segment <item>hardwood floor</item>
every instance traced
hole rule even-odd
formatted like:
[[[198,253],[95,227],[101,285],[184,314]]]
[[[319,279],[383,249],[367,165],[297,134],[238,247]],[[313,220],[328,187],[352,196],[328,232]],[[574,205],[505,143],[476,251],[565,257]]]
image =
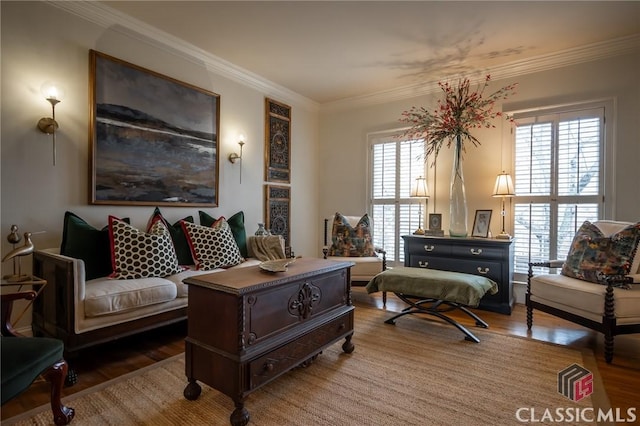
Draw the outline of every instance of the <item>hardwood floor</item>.
[[[621,409],[624,414],[628,408],[636,407],[636,415],[640,417],[638,391],[640,387],[640,335],[616,336],[613,364],[609,365],[604,361],[602,335],[535,310],[533,331],[529,334],[526,327],[526,308],[518,304],[511,316],[477,310],[478,315],[490,324],[490,329],[501,333],[531,338],[581,349],[586,348],[594,351],[599,371],[612,407]],[[69,360],[79,375],[78,383],[63,390],[63,397],[91,387],[183,352],[187,324],[181,323],[85,350],[77,359]],[[24,393],[2,406],[1,419],[6,419],[49,402],[49,385],[43,381],[37,381]],[[353,287],[353,301],[355,306],[369,306],[382,308],[381,292],[370,296],[362,287]],[[405,307],[404,302],[389,294],[386,309],[393,312],[398,312]],[[464,324],[473,326],[468,317],[452,313],[450,314]]]

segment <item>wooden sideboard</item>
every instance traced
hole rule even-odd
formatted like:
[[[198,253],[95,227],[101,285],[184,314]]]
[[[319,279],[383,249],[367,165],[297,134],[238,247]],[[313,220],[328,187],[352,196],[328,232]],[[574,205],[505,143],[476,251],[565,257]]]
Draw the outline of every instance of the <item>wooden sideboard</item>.
[[[513,274],[514,250],[513,240],[465,238],[436,237],[404,235],[404,265],[410,267],[418,267],[481,275],[491,279],[498,284],[499,292],[494,295],[484,295],[478,308],[510,315],[515,303],[512,280]]]
[[[354,316],[351,298],[350,277],[351,262],[340,262],[311,258],[301,258],[289,266],[287,272],[269,273],[256,266],[192,277],[183,281],[189,285],[188,335],[185,341],[185,372],[189,383],[184,390],[185,399],[196,400],[201,393],[200,381],[218,390],[233,399],[235,408],[230,417],[231,425],[246,425],[251,417],[244,405],[246,395],[297,366],[311,363],[323,349],[345,338],[342,348],[347,354],[355,350],[351,340],[353,334]]]

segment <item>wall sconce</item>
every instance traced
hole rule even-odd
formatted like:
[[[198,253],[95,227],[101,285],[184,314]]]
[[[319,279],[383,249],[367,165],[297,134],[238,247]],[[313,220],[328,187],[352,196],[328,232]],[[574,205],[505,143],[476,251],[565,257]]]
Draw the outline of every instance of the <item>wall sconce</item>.
[[[502,208],[501,212],[502,220],[502,230],[500,234],[495,237],[499,239],[510,239],[511,237],[505,230],[505,217],[506,213],[505,208],[505,198],[510,197],[508,198],[514,197],[515,193],[513,184],[511,176],[503,171],[502,173],[498,175],[496,181],[493,193],[493,197],[502,197]]]
[[[55,106],[62,100],[64,93],[60,86],[51,82],[45,82],[41,88],[41,92],[45,98],[52,106],[52,117],[43,117],[38,121],[37,126],[41,132],[52,135],[53,149],[53,165],[56,166],[56,131],[59,127],[59,126],[55,119]]]
[[[240,147],[240,154],[235,153],[230,153],[228,157],[229,161],[233,164],[235,164],[236,160],[240,160],[240,183],[241,185],[242,167],[242,163],[243,145],[245,144],[243,135],[239,135],[239,141],[238,143]]]
[[[422,176],[415,179],[415,184],[412,188],[410,193],[410,197],[415,198],[421,198],[428,199],[429,197],[427,185],[426,178]],[[423,235],[426,233],[422,227],[422,201],[419,204],[419,224],[418,229],[413,233],[416,235]]]

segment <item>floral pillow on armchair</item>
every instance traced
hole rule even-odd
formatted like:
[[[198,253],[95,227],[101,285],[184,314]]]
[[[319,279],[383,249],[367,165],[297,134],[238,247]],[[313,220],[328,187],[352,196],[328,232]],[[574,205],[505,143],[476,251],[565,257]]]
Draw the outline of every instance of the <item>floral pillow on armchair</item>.
[[[334,217],[332,231],[332,244],[329,249],[329,256],[354,257],[367,257],[376,256],[376,254],[372,239],[370,220],[368,214],[363,215],[353,227],[345,216],[337,212]]]
[[[561,272],[564,275],[575,278],[596,283],[606,284],[606,278],[610,276],[627,276],[630,272],[632,263],[640,241],[640,223],[631,225],[610,236],[605,236],[599,228],[586,220],[575,235],[571,245],[570,250]]]

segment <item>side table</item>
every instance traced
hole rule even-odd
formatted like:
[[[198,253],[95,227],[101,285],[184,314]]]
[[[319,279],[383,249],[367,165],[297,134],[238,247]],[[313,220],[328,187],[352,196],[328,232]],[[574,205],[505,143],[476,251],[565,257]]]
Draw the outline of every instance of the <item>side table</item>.
[[[14,334],[12,330],[11,323],[17,324],[33,304],[33,300],[40,294],[47,283],[47,281],[35,276],[29,276],[20,281],[8,279],[4,279],[0,280],[0,286],[4,294],[4,287],[18,287],[15,291],[17,293],[22,291],[23,286],[31,286],[35,293],[35,297],[29,299],[26,305],[15,320],[11,322],[11,317],[12,311],[9,304],[6,308],[3,303],[1,315],[2,321],[1,327],[2,329],[2,335],[7,335],[7,333]]]

